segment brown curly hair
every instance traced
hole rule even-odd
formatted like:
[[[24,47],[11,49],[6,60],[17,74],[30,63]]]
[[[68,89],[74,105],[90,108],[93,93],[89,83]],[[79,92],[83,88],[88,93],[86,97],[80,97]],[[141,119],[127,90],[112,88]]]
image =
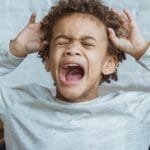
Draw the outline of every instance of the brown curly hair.
[[[57,21],[66,15],[73,13],[80,13],[89,14],[94,16],[98,19],[104,24],[106,28],[111,27],[109,28],[113,28],[117,36],[123,36],[124,30],[122,23],[122,22],[117,15],[113,13],[114,12],[108,8],[110,7],[105,6],[102,1],[103,0],[59,0],[59,1],[56,5],[52,7],[48,13],[43,19],[41,23],[41,29],[44,33],[44,39],[42,40],[51,41],[52,35],[52,31],[54,26]],[[120,50],[114,46],[110,40],[109,39],[108,52],[110,55],[114,55],[117,57],[118,61],[118,62],[122,62],[122,60],[126,59],[125,53]],[[101,83],[102,82],[106,82],[110,83],[110,81],[111,79],[116,81],[118,80],[117,73],[117,68],[116,70],[113,74],[107,75],[103,75]],[[48,45],[38,53],[39,57],[42,58],[42,62],[44,63],[49,53],[49,45]]]

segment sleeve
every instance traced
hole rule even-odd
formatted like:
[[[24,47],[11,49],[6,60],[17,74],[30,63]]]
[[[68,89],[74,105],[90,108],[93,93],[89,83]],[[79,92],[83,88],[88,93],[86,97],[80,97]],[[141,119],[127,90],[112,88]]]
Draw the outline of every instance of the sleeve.
[[[9,41],[1,44],[0,45],[0,76],[2,76],[9,73],[15,69],[24,59],[25,58],[19,57],[17,57],[11,54],[9,50],[9,44],[10,42]]]
[[[5,96],[3,90],[3,88],[0,88],[0,118],[1,120],[5,111]]]
[[[138,102],[139,102],[139,103],[138,107],[139,106],[137,110],[141,110],[137,112],[139,112],[138,116],[140,116],[141,122],[143,122],[146,126],[146,127],[150,128],[150,92],[145,92],[147,93],[141,94],[141,96]],[[150,71],[150,45],[147,51],[146,51],[142,57],[138,60],[136,61],[140,64],[149,71]],[[143,99],[142,97],[143,95]]]
[[[140,64],[149,71],[150,71],[150,45],[147,51],[146,51],[142,57],[138,60],[136,61]]]
[[[12,109],[15,103],[17,99],[18,101],[18,93],[15,91],[16,90],[8,87],[0,87],[0,118],[3,122],[4,117],[7,115],[7,111],[8,113],[11,107]]]
[[[135,98],[137,103],[136,102],[136,107],[134,109],[136,113],[135,112],[135,117],[139,118],[138,119],[141,123],[142,124],[146,127],[148,127],[150,130],[150,93],[148,92],[138,92],[138,93]]]

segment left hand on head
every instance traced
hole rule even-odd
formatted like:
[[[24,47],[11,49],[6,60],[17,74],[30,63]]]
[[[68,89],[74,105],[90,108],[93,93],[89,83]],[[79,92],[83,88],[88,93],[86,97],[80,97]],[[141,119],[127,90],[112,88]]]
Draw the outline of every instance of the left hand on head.
[[[116,47],[132,56],[137,59],[138,59],[144,54],[147,49],[149,45],[149,42],[145,41],[142,35],[134,18],[131,13],[127,10],[119,11],[115,9],[112,9],[112,10],[121,20],[125,29],[129,32],[127,37],[117,37],[114,30],[111,28],[108,29],[109,37],[112,42]]]

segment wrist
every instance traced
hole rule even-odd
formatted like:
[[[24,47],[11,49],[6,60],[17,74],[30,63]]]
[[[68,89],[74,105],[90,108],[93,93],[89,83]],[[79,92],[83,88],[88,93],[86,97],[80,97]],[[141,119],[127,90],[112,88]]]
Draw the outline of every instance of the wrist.
[[[23,50],[22,46],[20,46],[16,39],[12,39],[14,40],[10,40],[9,49],[10,53],[15,56],[18,57],[26,57],[27,55],[28,54],[24,51],[26,50]]]
[[[150,44],[150,42],[145,42],[145,44],[144,45],[138,53],[136,53],[134,57],[136,58],[134,59],[138,59],[137,60],[141,58],[147,50],[149,48]]]

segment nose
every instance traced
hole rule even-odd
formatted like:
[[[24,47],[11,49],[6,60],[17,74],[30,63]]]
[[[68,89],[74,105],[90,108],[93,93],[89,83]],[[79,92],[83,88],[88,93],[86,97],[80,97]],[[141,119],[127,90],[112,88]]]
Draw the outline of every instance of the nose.
[[[81,53],[81,48],[79,44],[74,43],[72,44],[65,50],[64,55],[67,56],[80,56],[82,52]]]

